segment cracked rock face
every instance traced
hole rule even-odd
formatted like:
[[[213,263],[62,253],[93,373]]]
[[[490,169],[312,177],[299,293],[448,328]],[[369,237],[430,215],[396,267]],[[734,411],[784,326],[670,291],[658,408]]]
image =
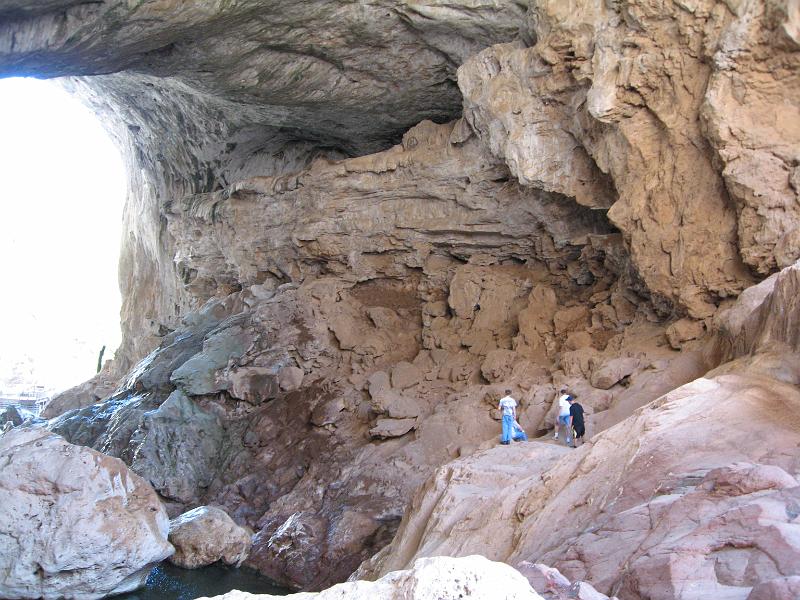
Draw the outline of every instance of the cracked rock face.
[[[797,12],[782,2],[756,2],[734,7],[715,2],[670,3],[654,7],[643,2],[587,3],[578,10],[558,0],[534,2],[529,13],[527,37],[536,45],[498,44],[472,57],[459,70],[459,84],[464,94],[464,116],[523,183],[574,197],[582,204],[609,207],[609,218],[626,236],[637,268],[650,290],[683,307],[695,319],[710,316],[714,301],[736,294],[753,281],[747,267],[763,275],[800,257],[796,239],[798,196],[795,173],[800,133],[800,55],[797,43]]]
[[[354,282],[392,278],[422,277],[435,286],[440,275],[460,261],[524,261],[534,255],[555,273],[577,257],[593,235],[600,239],[613,232],[602,215],[580,207],[560,196],[528,189],[510,180],[505,166],[490,156],[475,138],[459,139],[461,123],[441,125],[426,121],[408,131],[401,144],[379,154],[336,162],[318,161],[311,168],[286,176],[252,178],[215,193],[189,197],[166,214],[170,232],[177,241],[176,262],[187,290],[202,301],[238,286],[329,277]]]

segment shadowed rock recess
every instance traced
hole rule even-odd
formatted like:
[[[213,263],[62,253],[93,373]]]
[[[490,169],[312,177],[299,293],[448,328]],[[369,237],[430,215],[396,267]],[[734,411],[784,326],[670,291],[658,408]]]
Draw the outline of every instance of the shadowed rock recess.
[[[439,0],[354,2],[12,0],[0,6],[0,75],[54,77],[99,113],[125,153],[130,181],[120,268],[124,341],[112,366],[48,406],[48,428],[69,441],[120,459],[155,489],[171,517],[209,504],[256,533],[246,564],[290,587],[316,591],[353,576],[375,579],[429,557],[480,554],[519,568],[535,587],[551,565],[598,597],[752,600],[791,597],[800,575],[800,409],[798,359],[800,224],[800,13],[792,0],[646,2]],[[587,413],[587,444],[576,451],[552,443],[555,392],[567,385]],[[500,429],[497,403],[508,387],[519,403],[519,422],[538,442],[494,449]]]

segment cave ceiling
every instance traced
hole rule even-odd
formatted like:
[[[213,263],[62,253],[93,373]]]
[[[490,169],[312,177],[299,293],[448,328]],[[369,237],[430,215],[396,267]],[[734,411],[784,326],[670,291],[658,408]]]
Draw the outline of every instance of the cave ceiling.
[[[107,98],[128,110],[148,107],[148,101],[171,104],[185,118],[199,110],[234,130],[260,127],[264,138],[269,138],[268,129],[278,129],[288,137],[353,154],[372,152],[398,140],[403,131],[425,118],[443,122],[460,115],[461,99],[455,79],[456,68],[469,56],[494,43],[515,39],[527,3],[507,2],[467,2],[454,5],[437,2],[333,2],[215,1],[85,2],[73,0],[33,1],[14,0],[0,8],[0,76],[83,77]]]

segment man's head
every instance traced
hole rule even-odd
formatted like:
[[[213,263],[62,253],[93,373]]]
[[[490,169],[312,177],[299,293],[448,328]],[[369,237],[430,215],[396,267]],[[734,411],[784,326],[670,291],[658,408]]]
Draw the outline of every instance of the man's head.
[[[570,404],[571,404],[577,401],[576,400],[574,396],[569,394],[567,399]]]
[[[511,395],[512,394],[512,390],[510,388],[506,388],[505,390],[505,394],[507,395]]]
[[[568,394],[568,391],[566,387],[562,387],[560,390],[560,393],[563,394]]]

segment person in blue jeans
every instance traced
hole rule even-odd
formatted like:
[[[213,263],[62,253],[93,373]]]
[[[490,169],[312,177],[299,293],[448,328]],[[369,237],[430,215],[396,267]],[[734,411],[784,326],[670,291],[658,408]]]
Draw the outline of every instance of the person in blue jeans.
[[[515,400],[511,395],[511,389],[505,389],[505,396],[499,402],[498,408],[502,414],[502,433],[501,444],[505,445],[509,445],[513,434],[513,426],[516,419],[516,408],[517,404]]]
[[[570,406],[569,399],[572,397],[567,388],[561,388],[558,400],[558,406],[559,406],[554,437],[557,441],[559,437],[559,431],[562,426],[565,430],[565,441],[566,445],[571,445],[571,431],[568,426],[570,414]]]

